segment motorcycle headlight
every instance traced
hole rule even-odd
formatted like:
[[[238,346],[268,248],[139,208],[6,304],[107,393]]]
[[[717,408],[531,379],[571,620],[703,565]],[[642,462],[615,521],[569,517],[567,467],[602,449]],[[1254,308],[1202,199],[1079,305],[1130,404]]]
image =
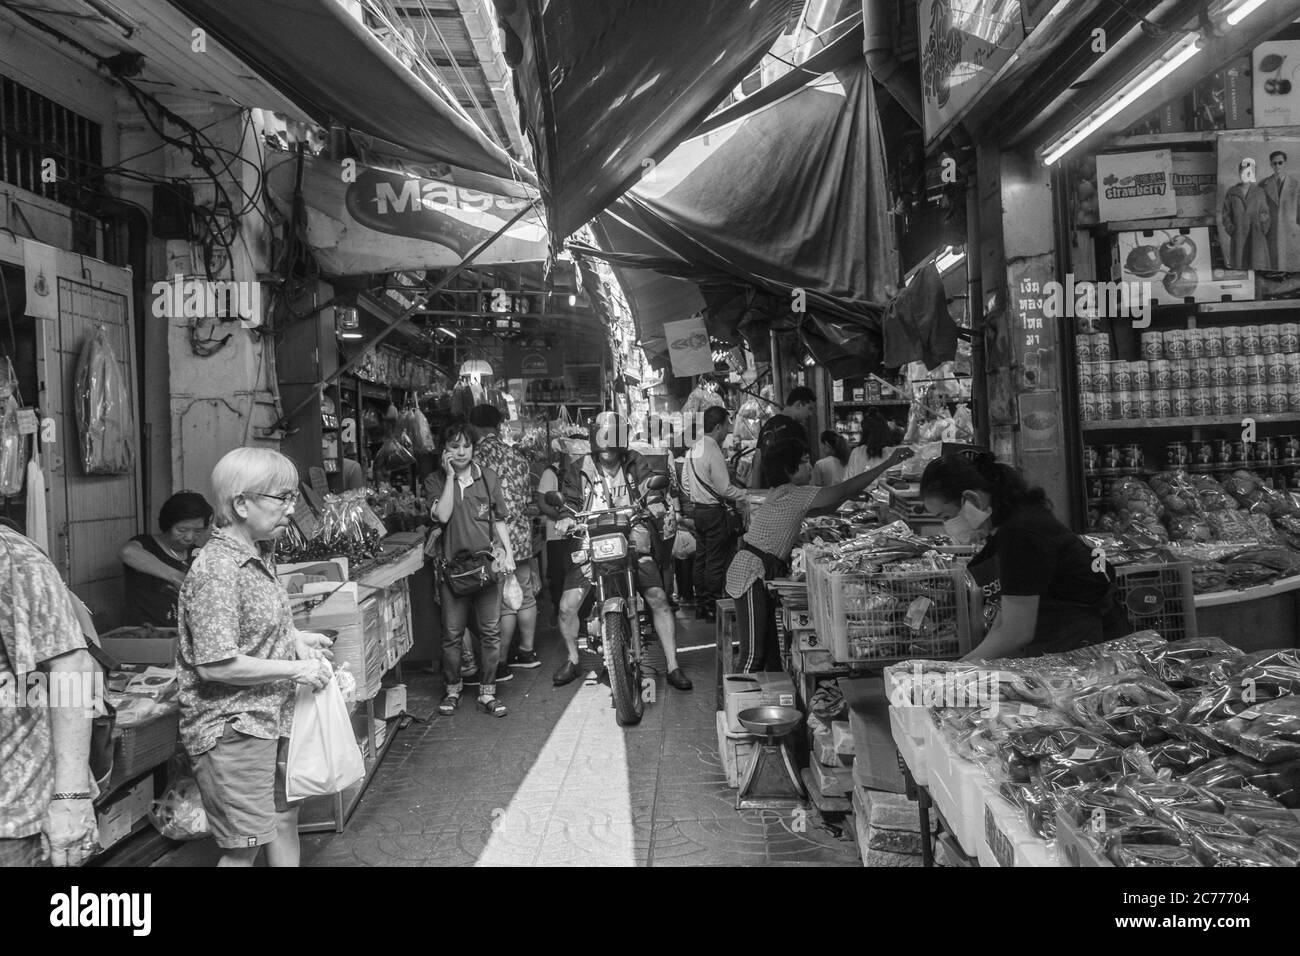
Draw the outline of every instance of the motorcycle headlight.
[[[624,536],[618,534],[601,536],[591,539],[590,548],[592,559],[596,561],[611,561],[625,558],[627,553],[627,542]]]

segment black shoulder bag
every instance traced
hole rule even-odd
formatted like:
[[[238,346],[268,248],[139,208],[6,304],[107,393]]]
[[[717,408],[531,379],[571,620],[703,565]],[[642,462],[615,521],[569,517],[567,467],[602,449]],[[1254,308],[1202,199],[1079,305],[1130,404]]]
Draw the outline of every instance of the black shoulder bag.
[[[744,519],[732,502],[724,498],[707,482],[700,477],[693,458],[688,458],[694,481],[699,483],[725,510],[727,534],[738,536],[744,533],[745,527]]]
[[[444,549],[444,557],[441,568],[441,574],[451,593],[457,597],[473,596],[495,584],[496,576],[492,569],[494,558],[492,549],[476,551],[463,549],[450,556],[445,556],[447,536],[444,532],[442,538]],[[457,479],[453,477],[452,481],[456,482],[455,493],[460,497],[455,506],[463,508],[465,499]],[[492,485],[488,482],[486,473],[481,471],[480,475],[492,498]],[[486,522],[490,529],[492,523],[490,517]]]

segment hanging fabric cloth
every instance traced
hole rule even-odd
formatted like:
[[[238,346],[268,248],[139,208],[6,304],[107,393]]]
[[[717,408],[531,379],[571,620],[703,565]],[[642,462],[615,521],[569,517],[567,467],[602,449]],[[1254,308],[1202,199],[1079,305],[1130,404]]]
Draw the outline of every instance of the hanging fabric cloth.
[[[46,483],[39,459],[36,443],[33,443],[32,454],[27,466],[27,474],[26,523],[27,535],[44,554],[49,555],[48,527],[46,504]]]

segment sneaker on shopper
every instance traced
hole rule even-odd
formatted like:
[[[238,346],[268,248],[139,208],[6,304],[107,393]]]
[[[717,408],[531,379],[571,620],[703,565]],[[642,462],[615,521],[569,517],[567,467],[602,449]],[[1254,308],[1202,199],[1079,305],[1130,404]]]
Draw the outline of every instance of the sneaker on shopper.
[[[693,684],[680,667],[679,667],[669,672],[666,679],[669,684],[675,688],[684,691],[689,691],[693,689]]]
[[[554,673],[553,680],[554,686],[565,686],[580,676],[578,665],[571,661],[566,660],[558,670]]]
[[[541,664],[540,658],[535,651],[531,650],[518,650],[513,654],[510,662],[510,666],[528,669],[539,667]]]
[[[514,675],[510,669],[509,665],[505,663],[500,663],[496,671],[496,682],[499,683],[512,680]]]

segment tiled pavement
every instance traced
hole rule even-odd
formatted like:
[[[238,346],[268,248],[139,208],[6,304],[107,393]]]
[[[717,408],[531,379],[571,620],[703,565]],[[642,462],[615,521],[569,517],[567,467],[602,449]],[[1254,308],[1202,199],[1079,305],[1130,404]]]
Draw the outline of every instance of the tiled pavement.
[[[344,834],[303,836],[303,864],[310,866],[464,866],[859,865],[851,828],[827,827],[811,808],[803,832],[795,832],[790,812],[736,810],[716,751],[712,627],[679,619],[679,644],[690,649],[681,658],[696,687],[686,694],[666,686],[658,645],[652,648],[652,664],[657,665],[656,698],[639,727],[618,727],[606,685],[580,682],[554,689],[550,677],[561,658],[558,635],[548,627],[538,639],[544,665],[533,670],[514,669],[515,679],[498,689],[511,714],[498,720],[476,710],[469,695],[452,718],[434,714],[442,682],[430,676],[407,673],[409,713],[434,715],[400,732]],[[204,864],[206,841],[163,859],[162,865]],[[584,664],[599,667],[594,656],[584,655]]]

